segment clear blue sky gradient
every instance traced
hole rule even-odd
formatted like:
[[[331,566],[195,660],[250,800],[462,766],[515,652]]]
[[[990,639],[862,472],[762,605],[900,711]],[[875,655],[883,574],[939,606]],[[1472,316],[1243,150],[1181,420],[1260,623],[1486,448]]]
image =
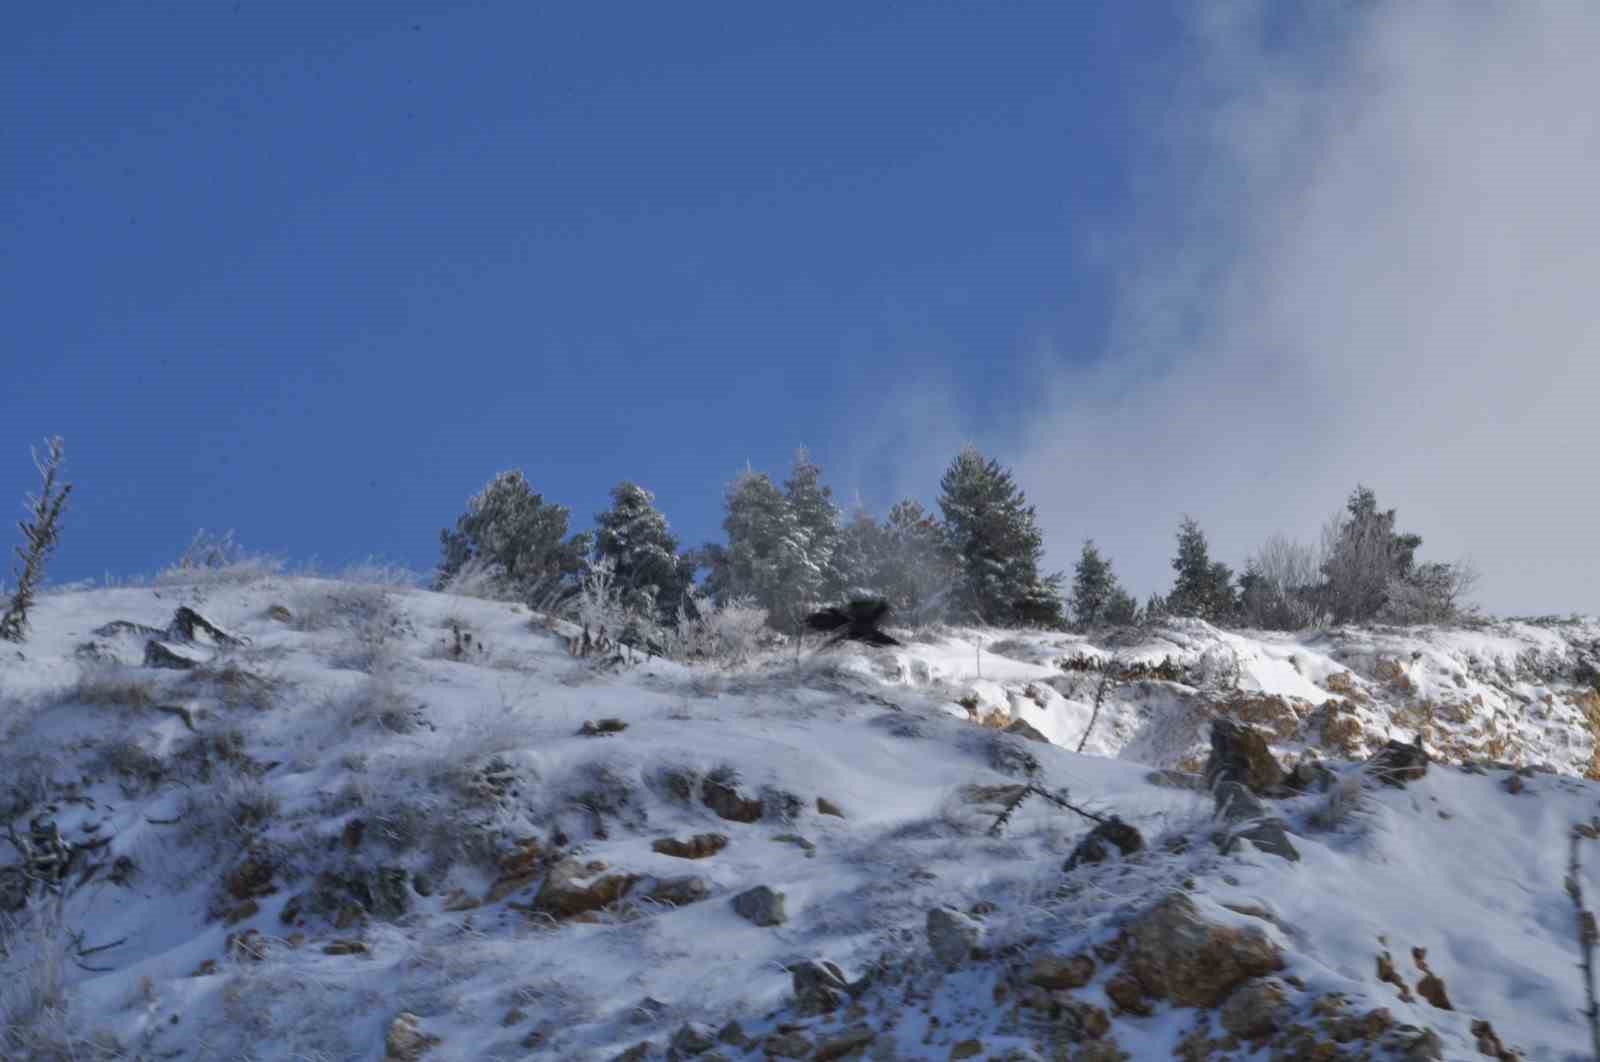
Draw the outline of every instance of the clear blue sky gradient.
[[[250,548],[336,564],[374,554],[424,569],[437,559],[437,534],[494,471],[517,466],[584,526],[623,477],[648,486],[687,546],[719,535],[721,491],[747,460],[780,475],[801,443],[828,469],[880,395],[936,357],[982,418],[1004,416],[1039,335],[1069,336],[1091,350],[1107,330],[1110,277],[1084,252],[1087,238],[1132,218],[1129,177],[1141,120],[1185,46],[1181,24],[1164,4],[964,3],[661,4],[369,3],[163,2],[28,4],[10,11],[0,47],[0,180],[6,206],[0,308],[6,327],[0,407],[0,506],[33,486],[26,449],[47,433],[65,436],[76,493],[54,580],[149,572],[172,558],[196,528],[234,528]],[[881,505],[884,484],[830,480]]]

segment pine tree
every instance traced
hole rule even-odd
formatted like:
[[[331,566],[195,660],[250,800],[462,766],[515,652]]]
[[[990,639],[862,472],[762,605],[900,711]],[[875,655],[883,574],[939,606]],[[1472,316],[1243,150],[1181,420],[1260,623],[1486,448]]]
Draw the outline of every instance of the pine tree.
[[[841,528],[833,564],[843,598],[872,597],[886,597],[885,569],[888,562],[889,538],[887,529],[859,505]]]
[[[955,594],[957,615],[989,624],[1057,627],[1063,624],[1063,607],[1060,596],[1061,575],[1040,576],[1038,566],[1043,550],[1035,513],[1007,470],[969,445],[957,456],[941,479],[940,507],[944,515],[947,533],[958,557],[959,573]]]
[[[1388,602],[1392,584],[1404,584],[1412,576],[1415,554],[1422,541],[1419,535],[1395,532],[1396,510],[1378,511],[1375,492],[1360,484],[1348,499],[1344,516],[1331,522],[1324,536],[1323,602],[1335,623],[1362,622],[1376,618]]]
[[[940,523],[915,500],[903,500],[892,507],[884,528],[885,546],[878,578],[880,588],[899,622],[915,626],[935,622],[943,615],[944,607],[957,574],[956,558]]]
[[[614,581],[625,607],[670,623],[676,616],[691,580],[685,578],[685,566],[678,554],[678,542],[670,532],[665,518],[655,507],[652,492],[626,480],[611,490],[612,507],[596,516],[595,558],[611,562]]]
[[[1132,626],[1139,622],[1139,607],[1136,600],[1120,586],[1115,586],[1105,607],[1102,619],[1108,626],[1121,627]]]
[[[441,530],[441,560],[435,580],[436,588],[445,588],[453,577],[470,567],[483,571],[501,593],[543,608],[573,593],[592,547],[592,537],[586,533],[566,538],[571,510],[544,500],[530,485],[520,470],[499,473],[485,488],[469,500],[467,510],[458,520],[455,530]]]
[[[1218,624],[1229,619],[1235,610],[1232,570],[1224,563],[1211,561],[1205,535],[1193,518],[1185,515],[1178,534],[1178,552],[1171,563],[1178,577],[1166,600],[1166,608],[1174,615],[1198,617]]]
[[[796,629],[801,619],[822,599],[825,573],[809,556],[810,536],[801,526],[792,507],[766,474],[747,471],[735,479],[726,493],[724,527],[728,541],[713,572],[711,588],[719,604],[748,597],[768,612],[769,624],[780,629]]]
[[[1083,545],[1079,561],[1075,567],[1072,588],[1072,609],[1075,622],[1081,627],[1088,627],[1104,620],[1107,608],[1115,592],[1120,590],[1110,564],[1099,552],[1093,540],[1089,538]]]
[[[811,459],[807,450],[803,447],[796,451],[790,477],[785,483],[785,498],[797,528],[803,537],[803,548],[806,564],[816,570],[815,598],[837,598],[843,594],[844,580],[837,562],[840,534],[838,507],[833,503],[831,489],[822,482],[822,469]]]

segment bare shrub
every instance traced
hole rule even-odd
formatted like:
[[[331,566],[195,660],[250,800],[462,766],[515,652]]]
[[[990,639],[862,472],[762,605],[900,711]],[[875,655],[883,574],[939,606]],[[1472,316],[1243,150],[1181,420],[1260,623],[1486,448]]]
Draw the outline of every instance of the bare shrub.
[[[249,583],[280,573],[284,566],[281,558],[249,553],[238,543],[233,530],[218,533],[200,529],[175,561],[160,571],[151,582],[155,585],[233,585]]]
[[[1366,788],[1367,774],[1366,770],[1352,770],[1339,777],[1329,789],[1324,798],[1309,815],[1309,823],[1315,828],[1328,831],[1335,831],[1363,819],[1371,813],[1371,802]]]
[[[1266,541],[1247,563],[1245,576],[1241,581],[1244,591],[1241,599],[1242,617],[1247,626],[1268,630],[1298,630],[1315,625],[1319,618],[1315,598],[1321,575],[1322,558],[1313,547],[1292,541],[1282,534],[1275,534]]]
[[[1453,564],[1434,562],[1421,564],[1404,578],[1390,580],[1386,604],[1380,618],[1388,622],[1404,625],[1441,624],[1460,621],[1473,615],[1475,611],[1467,602],[1479,579],[1479,572],[1470,561],[1464,560]]]
[[[149,751],[133,739],[121,738],[107,741],[98,748],[94,761],[95,769],[99,772],[116,776],[125,782],[125,788],[135,793],[152,790],[161,784],[166,774],[166,765],[162,758]]]
[[[188,844],[215,846],[222,849],[238,849],[247,846],[280,812],[279,798],[264,783],[248,775],[232,775],[204,792],[187,791],[180,809],[181,837]]]
[[[697,597],[690,608],[680,608],[678,624],[667,636],[668,655],[680,660],[706,662],[731,667],[741,666],[752,660],[759,651],[773,643],[766,610],[759,608],[749,599],[737,599],[719,607],[702,597]]]
[[[149,708],[160,700],[157,680],[147,671],[118,664],[92,663],[81,666],[77,682],[62,693],[59,699],[59,703],[74,703],[102,707],[137,709]]]
[[[66,973],[76,947],[56,905],[46,904],[30,909],[22,919],[0,918],[0,1057],[39,1062],[77,1062],[124,1057],[121,1045],[107,1033],[86,1030],[67,990]]]

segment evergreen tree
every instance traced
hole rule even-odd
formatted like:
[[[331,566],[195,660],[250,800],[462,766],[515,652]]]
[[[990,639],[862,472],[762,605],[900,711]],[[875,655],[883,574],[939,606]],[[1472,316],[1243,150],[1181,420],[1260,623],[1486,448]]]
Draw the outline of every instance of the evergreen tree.
[[[843,595],[844,580],[837,562],[840,533],[838,507],[833,503],[831,489],[822,482],[822,469],[811,459],[807,450],[803,447],[796,451],[790,477],[785,483],[785,498],[797,529],[803,537],[803,548],[806,564],[815,569],[815,596],[833,598]]]
[[[781,629],[795,628],[803,616],[820,601],[824,588],[824,571],[809,556],[810,537],[801,526],[789,502],[766,474],[747,471],[735,479],[726,493],[724,529],[729,539],[712,574],[711,589],[720,605],[746,596],[768,611],[769,624]]]
[[[571,511],[562,506],[546,502],[530,485],[520,470],[499,473],[469,503],[454,530],[441,530],[441,558],[435,581],[436,588],[444,588],[452,578],[470,566],[483,572],[503,595],[543,607],[573,592],[592,547],[592,537],[586,533],[566,538]]]
[[[955,596],[956,615],[995,625],[1030,625],[1055,627],[1063,624],[1063,607],[1060,596],[1061,575],[1040,576],[1038,566],[1043,550],[1035,512],[1009,474],[994,459],[985,459],[974,447],[968,446],[954,460],[942,478],[940,504],[948,534],[960,567]]]
[[[624,606],[670,623],[676,616],[692,578],[692,571],[678,555],[678,546],[663,515],[654,507],[654,497],[648,490],[626,480],[611,490],[612,507],[596,516],[595,558],[611,562],[613,577]]]
[[[1172,562],[1177,578],[1173,589],[1166,598],[1166,608],[1173,615],[1198,617],[1214,623],[1226,622],[1235,610],[1232,570],[1224,563],[1210,561],[1207,541],[1204,534],[1192,517],[1185,516],[1178,532],[1178,551]]]
[[[940,618],[957,574],[956,560],[940,522],[914,500],[904,500],[892,506],[884,530],[884,548],[878,574],[878,587],[890,604],[897,619],[905,624],[918,625],[934,622]]]
[[[1331,522],[1324,535],[1323,604],[1335,623],[1366,622],[1378,616],[1388,602],[1392,586],[1405,584],[1412,576],[1416,552],[1422,541],[1420,536],[1395,532],[1396,510],[1378,511],[1375,492],[1360,484],[1348,499],[1344,516]]]
[[[1075,622],[1081,627],[1089,627],[1104,620],[1106,611],[1114,593],[1120,589],[1109,562],[1099,552],[1092,539],[1085,541],[1075,569],[1072,587],[1072,609]]]
[[[1106,604],[1103,615],[1103,622],[1110,626],[1121,627],[1132,626],[1139,622],[1139,608],[1135,599],[1120,586],[1115,586],[1109,599]]]
[[[841,598],[886,597],[885,570],[888,563],[889,531],[864,509],[858,506],[840,531],[834,562]]]

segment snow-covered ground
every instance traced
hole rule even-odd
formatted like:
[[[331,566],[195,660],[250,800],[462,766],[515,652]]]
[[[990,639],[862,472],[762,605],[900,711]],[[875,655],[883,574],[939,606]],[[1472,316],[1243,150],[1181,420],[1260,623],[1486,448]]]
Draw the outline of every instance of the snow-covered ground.
[[[35,860],[0,845],[0,1058],[274,1059],[901,1058],[1234,1058],[1481,1057],[1485,1026],[1529,1060],[1589,1058],[1574,906],[1563,888],[1573,828],[1600,815],[1594,769],[1600,625],[1505,623],[1474,630],[1340,630],[1311,636],[1247,635],[1188,622],[1113,638],[955,630],[889,650],[776,651],[742,668],[573,657],[566,629],[514,605],[359,583],[265,575],[247,580],[59,593],[41,599],[27,643],[0,647],[0,813]],[[1213,717],[1257,724],[1284,765],[1321,755],[1332,786],[1265,800],[1299,859],[1233,844],[1198,779]],[[1387,741],[1421,738],[1437,761],[1404,787],[1378,784],[1358,766]],[[1093,823],[1060,802],[1137,827],[1143,850],[1063,870]],[[242,640],[166,631],[181,605]],[[144,666],[152,639],[197,667]],[[49,866],[52,828],[72,861],[62,877]],[[1600,874],[1587,870],[1580,884],[1600,898]],[[1386,955],[1400,985],[1378,978]]]

